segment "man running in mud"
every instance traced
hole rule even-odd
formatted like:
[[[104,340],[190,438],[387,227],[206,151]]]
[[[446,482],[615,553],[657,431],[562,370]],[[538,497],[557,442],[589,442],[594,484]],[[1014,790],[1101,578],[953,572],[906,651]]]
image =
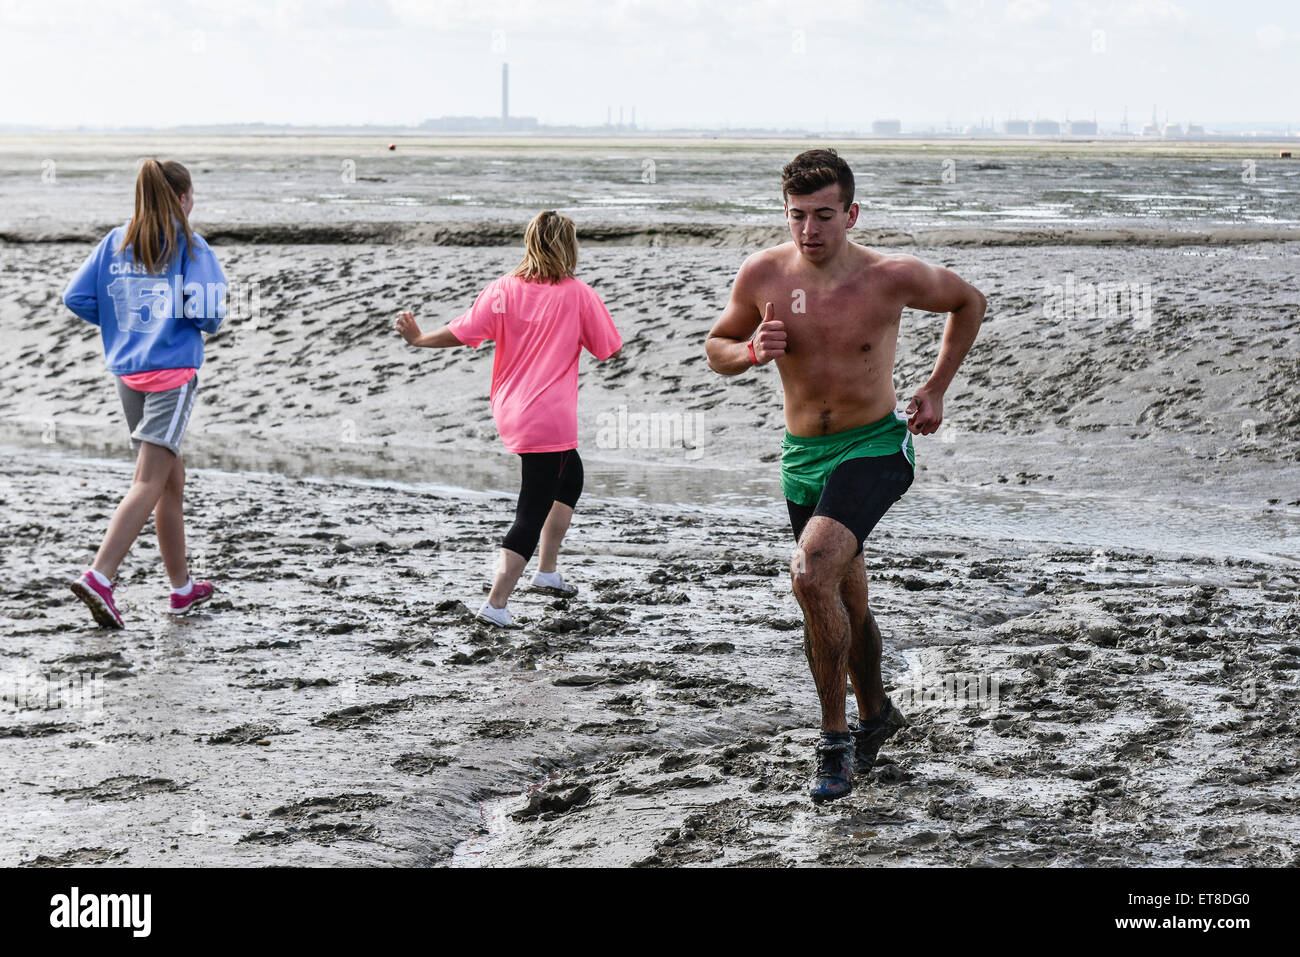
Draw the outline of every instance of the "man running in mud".
[[[749,256],[738,271],[727,307],[705,341],[710,368],[727,376],[775,361],[783,384],[786,432],[782,445],[781,480],[796,543],[791,569],[793,591],[805,615],[805,649],[822,708],[817,772],[810,796],[818,803],[850,793],[853,771],[869,771],[883,742],[907,722],[884,693],[881,675],[882,639],[869,607],[862,543],[887,510],[911,485],[915,468],[911,434],[932,435],[942,422],[944,394],[976,336],[987,305],[983,294],[952,272],[906,255],[884,255],[848,240],[858,215],[852,171],[833,149],[804,151],[782,170],[782,189],[791,241]],[[904,416],[897,413],[893,371],[902,308],[949,314],[933,374],[912,396]],[[846,721],[846,681],[850,674],[858,708],[857,725],[851,733]]]

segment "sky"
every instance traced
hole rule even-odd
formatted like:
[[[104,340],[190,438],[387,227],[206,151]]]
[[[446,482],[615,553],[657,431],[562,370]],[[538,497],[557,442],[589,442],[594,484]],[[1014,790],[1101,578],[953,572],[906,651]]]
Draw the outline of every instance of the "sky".
[[[0,124],[60,127],[160,126],[253,122],[300,124],[414,124],[439,115],[499,115],[501,62],[511,64],[511,111],[551,124],[599,125],[611,109],[647,128],[737,127],[861,129],[877,118],[900,118],[906,129],[960,127],[989,118],[1097,119],[1113,127],[1127,106],[1130,124],[1139,127],[1157,107],[1159,122],[1290,124],[1300,131],[1296,67],[1300,59],[1300,4],[1278,0],[762,0],[745,3],[702,0],[386,0],[0,0]]]

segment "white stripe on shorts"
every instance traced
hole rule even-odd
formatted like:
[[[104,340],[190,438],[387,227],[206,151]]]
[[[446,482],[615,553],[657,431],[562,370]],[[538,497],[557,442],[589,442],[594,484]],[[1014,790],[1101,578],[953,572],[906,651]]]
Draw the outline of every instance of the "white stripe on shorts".
[[[193,377],[182,386],[183,392],[178,398],[178,403],[165,438],[166,444],[171,445],[175,444],[174,435],[180,422],[181,415],[192,392]]]
[[[193,384],[197,379],[197,375],[190,380],[191,387],[191,391],[184,416],[182,420],[176,442],[179,443],[180,437],[184,435],[195,403],[195,388]]]

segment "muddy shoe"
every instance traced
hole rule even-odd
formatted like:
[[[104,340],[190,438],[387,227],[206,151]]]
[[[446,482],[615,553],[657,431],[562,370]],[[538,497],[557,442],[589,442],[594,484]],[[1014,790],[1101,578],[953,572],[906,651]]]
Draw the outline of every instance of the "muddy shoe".
[[[852,789],[853,755],[853,739],[849,732],[823,732],[816,748],[818,769],[811,791],[811,798],[814,803],[822,803],[847,795]]]
[[[500,628],[511,629],[519,627],[514,621],[507,607],[497,608],[491,606],[490,601],[486,601],[476,614],[476,620],[490,624]]]
[[[852,733],[855,741],[855,770],[859,773],[866,773],[872,768],[880,748],[886,740],[900,729],[907,726],[908,722],[887,696],[885,702],[878,716],[868,721],[860,721]]]
[[[545,573],[538,571],[531,583],[532,590],[563,597],[572,597],[577,594],[578,589],[565,581],[559,572]]]
[[[191,582],[189,592],[183,595],[177,590],[171,591],[169,604],[167,612],[175,616],[185,616],[209,600],[214,595],[214,588],[210,582],[202,581],[198,582]]]
[[[93,571],[88,570],[70,584],[71,591],[88,606],[93,617],[100,626],[119,629],[124,628],[124,623],[116,607],[114,600],[114,587],[112,583],[101,584]]]

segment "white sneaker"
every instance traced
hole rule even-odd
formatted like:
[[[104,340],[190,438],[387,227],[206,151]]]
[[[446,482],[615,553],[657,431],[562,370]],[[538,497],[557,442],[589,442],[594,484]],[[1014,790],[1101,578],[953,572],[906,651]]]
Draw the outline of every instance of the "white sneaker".
[[[576,595],[578,591],[577,587],[566,583],[559,572],[545,573],[538,571],[531,583],[532,588],[564,597],[570,597]]]
[[[514,628],[515,624],[509,612],[508,607],[498,608],[491,606],[489,601],[485,601],[476,616],[477,619],[503,628]]]

